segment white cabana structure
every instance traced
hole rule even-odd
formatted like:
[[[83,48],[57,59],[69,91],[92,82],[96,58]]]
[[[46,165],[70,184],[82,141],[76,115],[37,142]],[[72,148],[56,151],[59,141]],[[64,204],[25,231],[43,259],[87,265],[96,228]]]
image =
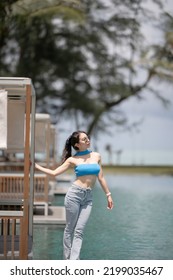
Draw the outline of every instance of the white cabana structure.
[[[35,155],[36,159],[40,161],[41,162],[46,164],[46,166],[49,166],[50,158],[50,146],[51,128],[51,122],[50,115],[48,114],[36,113],[35,118]]]
[[[51,126],[50,131],[51,129],[50,138],[50,164],[54,167],[56,167],[57,161],[57,133],[55,125],[51,124]]]
[[[32,252],[33,222],[33,207],[34,185],[34,166],[29,163],[34,162],[35,114],[35,91],[30,78],[22,78],[0,77],[0,110],[1,114],[0,123],[0,149],[10,152],[19,152],[24,154],[23,172],[21,170],[21,175],[14,172],[5,171],[0,173],[0,224],[1,228],[0,235],[0,258],[3,259],[28,259]]]
[[[39,161],[48,166],[51,164],[51,165],[55,165],[57,160],[57,151],[56,147],[57,143],[57,134],[55,125],[51,124],[51,119],[49,114],[41,113],[36,113],[35,118],[35,158]]]
[[[8,98],[8,94],[6,90],[2,89],[1,91],[0,89],[0,135],[1,133],[0,142],[0,148],[3,149],[7,149],[7,108]]]
[[[39,163],[47,167],[51,165],[55,165],[56,155],[56,133],[55,128],[51,123],[51,119],[49,114],[40,113],[36,113],[35,118],[35,160],[41,162]],[[35,192],[34,198],[34,202],[35,208],[38,206],[44,206],[44,213],[46,217],[48,214],[48,207],[50,203],[51,205],[51,196],[52,198],[51,190],[50,186],[51,186],[48,176],[47,175],[45,179],[41,181],[40,180],[39,188],[37,183],[34,188]],[[43,178],[43,173],[40,174],[37,170],[35,174],[35,175],[39,176],[39,173]],[[45,184],[41,185],[41,182]]]

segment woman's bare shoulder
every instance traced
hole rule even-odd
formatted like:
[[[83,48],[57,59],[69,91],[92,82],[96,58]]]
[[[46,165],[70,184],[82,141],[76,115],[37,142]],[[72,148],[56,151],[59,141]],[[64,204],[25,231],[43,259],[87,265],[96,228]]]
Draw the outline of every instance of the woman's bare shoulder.
[[[93,156],[98,157],[96,158],[101,159],[101,157],[100,153],[96,152],[92,152]]]
[[[72,156],[67,159],[72,166],[76,165],[76,161],[77,161],[76,157]]]

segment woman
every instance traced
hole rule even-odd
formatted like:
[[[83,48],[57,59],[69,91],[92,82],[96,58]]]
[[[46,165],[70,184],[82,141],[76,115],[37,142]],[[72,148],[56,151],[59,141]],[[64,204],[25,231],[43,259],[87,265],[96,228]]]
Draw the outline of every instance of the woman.
[[[84,229],[90,215],[92,207],[92,190],[97,178],[106,195],[108,204],[107,208],[112,210],[113,206],[113,201],[108,187],[105,179],[103,175],[101,164],[101,158],[99,153],[88,150],[90,146],[90,141],[89,137],[86,132],[80,131],[75,131],[66,141],[65,147],[63,153],[63,158],[62,163],[59,167],[54,170],[48,169],[36,164],[35,163],[35,167],[41,171],[45,172],[47,174],[56,176],[63,173],[69,168],[73,167],[76,174],[76,178],[72,185],[69,189],[65,197],[66,219],[66,226],[64,232],[63,244],[64,252],[64,259],[70,259],[75,260],[80,259],[80,253],[83,239],[83,235]],[[70,148],[73,147],[77,151],[73,157]]]

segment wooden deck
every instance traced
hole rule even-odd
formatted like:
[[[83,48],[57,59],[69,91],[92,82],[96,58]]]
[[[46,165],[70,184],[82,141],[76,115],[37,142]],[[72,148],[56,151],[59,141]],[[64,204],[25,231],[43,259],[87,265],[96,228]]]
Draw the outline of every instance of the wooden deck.
[[[7,199],[9,203],[9,201],[20,200],[24,199],[24,175],[23,173],[13,172],[6,172],[4,173],[0,173],[0,200],[5,202]],[[43,205],[45,209],[45,215],[47,215],[48,211],[49,195],[48,180],[48,176],[44,174],[40,173],[35,173],[34,176],[34,204]],[[1,201],[0,204],[2,205]]]
[[[48,204],[48,215],[44,215],[44,210],[43,206],[35,205],[34,208],[33,223],[36,224],[50,224],[65,225],[66,221],[66,217],[65,208],[64,206],[54,206],[50,204],[49,206]],[[51,194],[52,196],[57,195],[65,195],[69,187],[69,179],[68,181],[64,180],[66,181],[61,180],[60,182],[54,181],[49,181],[49,185]]]
[[[28,233],[26,238],[24,227],[25,223],[24,216],[24,211],[22,210],[1,210],[0,213],[0,230],[1,228],[0,237],[0,259],[23,259],[24,253],[26,254],[26,255],[25,259],[31,258],[32,252],[32,238]],[[23,244],[25,244],[25,249],[23,245]]]
[[[5,237],[6,236],[0,235],[0,260],[9,259],[9,260],[14,259],[20,259],[20,236],[18,235],[13,236],[13,237],[9,235]],[[32,237],[30,236],[28,236],[28,259],[32,259],[33,258],[32,247]],[[4,255],[4,250],[5,252],[5,258]],[[12,243],[13,245],[13,250],[12,247]]]
[[[22,239],[24,243],[24,239],[22,227],[23,221],[23,196],[18,195],[23,193],[21,192],[17,192],[1,192],[0,209],[0,217],[1,215],[0,224],[1,233],[0,238],[0,259],[7,259],[5,260],[14,259],[21,259],[23,258],[21,254],[22,247]],[[51,206],[51,197],[53,198],[57,190],[59,190],[58,194],[65,195],[65,194],[69,186],[68,182],[62,186],[62,183],[55,182],[55,183],[51,185],[49,191],[48,195],[49,199],[46,205],[46,211],[45,208],[45,201],[34,201],[33,206],[33,225],[43,224],[47,225],[51,224],[58,225],[65,225],[66,221],[66,215],[64,206]],[[28,249],[27,250],[27,259],[33,259],[32,246],[32,236],[29,235],[26,241]],[[2,190],[5,190],[6,185],[10,186],[10,190],[12,191],[12,186],[16,186],[16,184],[2,184]],[[16,198],[11,201],[11,193]],[[20,186],[23,190],[23,179]]]
[[[46,216],[43,214],[44,210],[43,208],[37,209],[34,210],[33,223],[36,224],[52,224],[61,225],[65,225],[66,221],[65,207],[63,206],[49,206],[48,213],[48,215]]]
[[[9,260],[12,259],[21,259],[21,234],[19,236],[19,230],[21,227],[21,223],[20,218],[22,218],[22,211],[10,211],[4,210],[6,211],[0,211],[1,212],[1,216],[7,215],[7,212],[10,212],[10,220],[4,222],[3,218],[0,221],[1,234],[0,237],[0,260],[3,259]],[[34,208],[33,223],[34,224],[47,225],[51,224],[56,225],[65,225],[66,221],[65,207],[63,206],[49,206],[48,211],[48,215],[45,215],[45,211],[44,206],[40,207],[39,208],[38,205]],[[32,259],[33,257],[32,246],[32,236],[28,236],[28,259]],[[15,222],[12,221],[13,216],[16,217]],[[11,235],[11,230],[14,234]]]

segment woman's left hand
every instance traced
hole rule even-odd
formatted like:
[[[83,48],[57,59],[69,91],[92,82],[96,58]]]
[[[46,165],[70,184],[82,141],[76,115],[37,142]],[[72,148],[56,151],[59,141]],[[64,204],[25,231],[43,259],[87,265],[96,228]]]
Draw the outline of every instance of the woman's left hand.
[[[111,210],[114,206],[113,201],[111,196],[108,196],[107,201],[108,199],[108,204],[107,209]]]

